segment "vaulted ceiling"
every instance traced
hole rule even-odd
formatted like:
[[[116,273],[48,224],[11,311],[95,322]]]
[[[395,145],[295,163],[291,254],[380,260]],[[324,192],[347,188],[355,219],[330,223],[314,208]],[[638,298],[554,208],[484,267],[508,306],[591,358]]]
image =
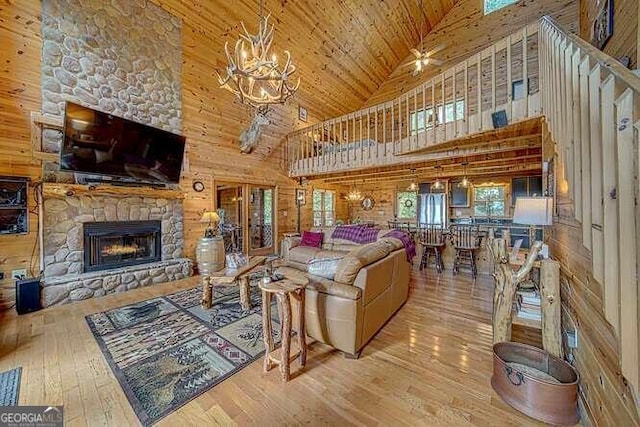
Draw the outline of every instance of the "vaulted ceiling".
[[[458,0],[329,0],[267,1],[263,5],[264,13],[270,13],[275,28],[274,51],[289,50],[302,82],[295,101],[308,107],[310,116],[319,119],[329,118],[360,108],[380,86],[419,41],[421,30],[424,35],[440,22]],[[154,0],[166,9],[183,18],[188,26],[197,28],[212,38],[205,49],[219,71],[225,68],[224,43],[228,41],[232,48],[241,29],[240,22],[244,21],[251,33],[257,28],[258,1],[229,1],[223,0],[193,1]],[[424,16],[420,12],[419,3],[423,4]]]

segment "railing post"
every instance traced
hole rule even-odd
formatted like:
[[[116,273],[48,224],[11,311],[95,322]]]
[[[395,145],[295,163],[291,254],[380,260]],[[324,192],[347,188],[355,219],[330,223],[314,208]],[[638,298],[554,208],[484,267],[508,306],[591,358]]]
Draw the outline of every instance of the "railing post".
[[[638,319],[638,293],[636,231],[635,214],[636,207],[635,200],[635,179],[634,156],[630,154],[634,152],[634,92],[628,88],[615,100],[615,124],[617,144],[618,170],[617,194],[618,200],[619,229],[618,236],[620,259],[620,339],[622,344],[621,349],[621,364],[623,374],[635,384],[638,384],[639,372]]]
[[[603,221],[603,208],[602,199],[603,195],[602,182],[602,157],[601,134],[600,99],[601,67],[597,63],[590,73],[588,78],[589,92],[589,105],[590,145],[591,157],[590,161],[591,167],[591,192],[592,230],[592,253],[593,275],[595,280],[603,285],[604,265],[604,236],[602,231]]]
[[[574,55],[572,49],[572,44],[562,50],[565,60],[565,71],[567,79],[571,82],[566,85],[566,90],[567,98],[564,110],[566,115],[564,122],[573,126],[566,126],[566,139],[572,149],[572,153],[569,153],[571,159],[572,175],[572,186],[571,191],[574,201],[574,215],[578,222],[582,220],[582,160],[581,140],[588,135],[582,135],[581,117],[580,110],[581,103],[580,80],[580,69],[581,55],[578,49]],[[571,55],[566,55],[568,51]]]
[[[583,245],[590,251],[592,247],[591,232],[592,225],[591,196],[591,155],[590,148],[589,99],[589,94],[588,77],[590,70],[590,64],[589,57],[586,55],[580,64],[579,69],[580,105],[579,103],[581,131],[580,145],[581,151],[581,160],[580,164],[581,174],[581,179],[579,185],[582,185],[582,235]],[[579,109],[575,105],[574,109]]]

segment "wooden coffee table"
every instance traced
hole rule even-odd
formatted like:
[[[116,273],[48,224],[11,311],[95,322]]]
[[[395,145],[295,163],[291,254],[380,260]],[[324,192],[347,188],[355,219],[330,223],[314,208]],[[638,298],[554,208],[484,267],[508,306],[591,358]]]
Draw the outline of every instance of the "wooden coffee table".
[[[290,377],[290,363],[297,358],[301,368],[306,365],[305,298],[305,288],[309,282],[307,278],[301,276],[282,279],[274,282],[266,283],[260,282],[259,286],[262,291],[262,306],[263,336],[265,347],[264,372],[268,372],[275,366],[279,366],[281,375],[283,381],[288,381]],[[281,342],[280,356],[278,357],[273,340],[272,333],[271,304],[272,295],[276,296],[280,320]],[[299,350],[291,356],[292,308],[296,311],[296,331]],[[297,303],[292,307],[292,300]]]
[[[249,282],[249,275],[254,269],[264,264],[266,257],[262,256],[255,256],[250,258],[247,265],[236,269],[226,268],[210,274],[203,277],[203,290],[202,307],[209,310],[213,304],[213,286],[229,286],[238,281],[240,292],[240,302],[243,309],[248,310],[251,308]]]

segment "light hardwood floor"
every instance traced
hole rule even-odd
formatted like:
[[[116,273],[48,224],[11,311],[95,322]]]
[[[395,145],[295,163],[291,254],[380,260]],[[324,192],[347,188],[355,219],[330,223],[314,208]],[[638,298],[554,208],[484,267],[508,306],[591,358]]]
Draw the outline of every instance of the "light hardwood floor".
[[[431,268],[423,272],[413,271],[409,299],[405,305],[365,348],[359,360],[347,360],[338,352],[317,343],[311,345],[306,370],[285,385],[276,370],[263,374],[261,359],[187,404],[162,420],[159,425],[259,424],[264,425],[326,424],[333,425],[535,425],[533,421],[503,403],[490,386],[492,363],[490,318],[492,282],[488,276],[478,278],[475,283],[464,273],[455,278],[446,270],[440,278]],[[0,371],[23,365],[20,405],[64,405],[67,425],[137,425],[138,421],[118,383],[104,359],[84,319],[85,315],[193,286],[196,280],[192,279],[160,285],[41,311],[23,316],[5,316],[0,325]]]

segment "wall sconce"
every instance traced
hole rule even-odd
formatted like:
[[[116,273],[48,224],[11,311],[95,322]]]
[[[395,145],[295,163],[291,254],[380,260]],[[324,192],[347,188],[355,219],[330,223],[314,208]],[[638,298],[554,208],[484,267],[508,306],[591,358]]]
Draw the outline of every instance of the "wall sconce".
[[[306,190],[304,189],[296,189],[296,201],[297,205],[301,206],[306,204]]]

